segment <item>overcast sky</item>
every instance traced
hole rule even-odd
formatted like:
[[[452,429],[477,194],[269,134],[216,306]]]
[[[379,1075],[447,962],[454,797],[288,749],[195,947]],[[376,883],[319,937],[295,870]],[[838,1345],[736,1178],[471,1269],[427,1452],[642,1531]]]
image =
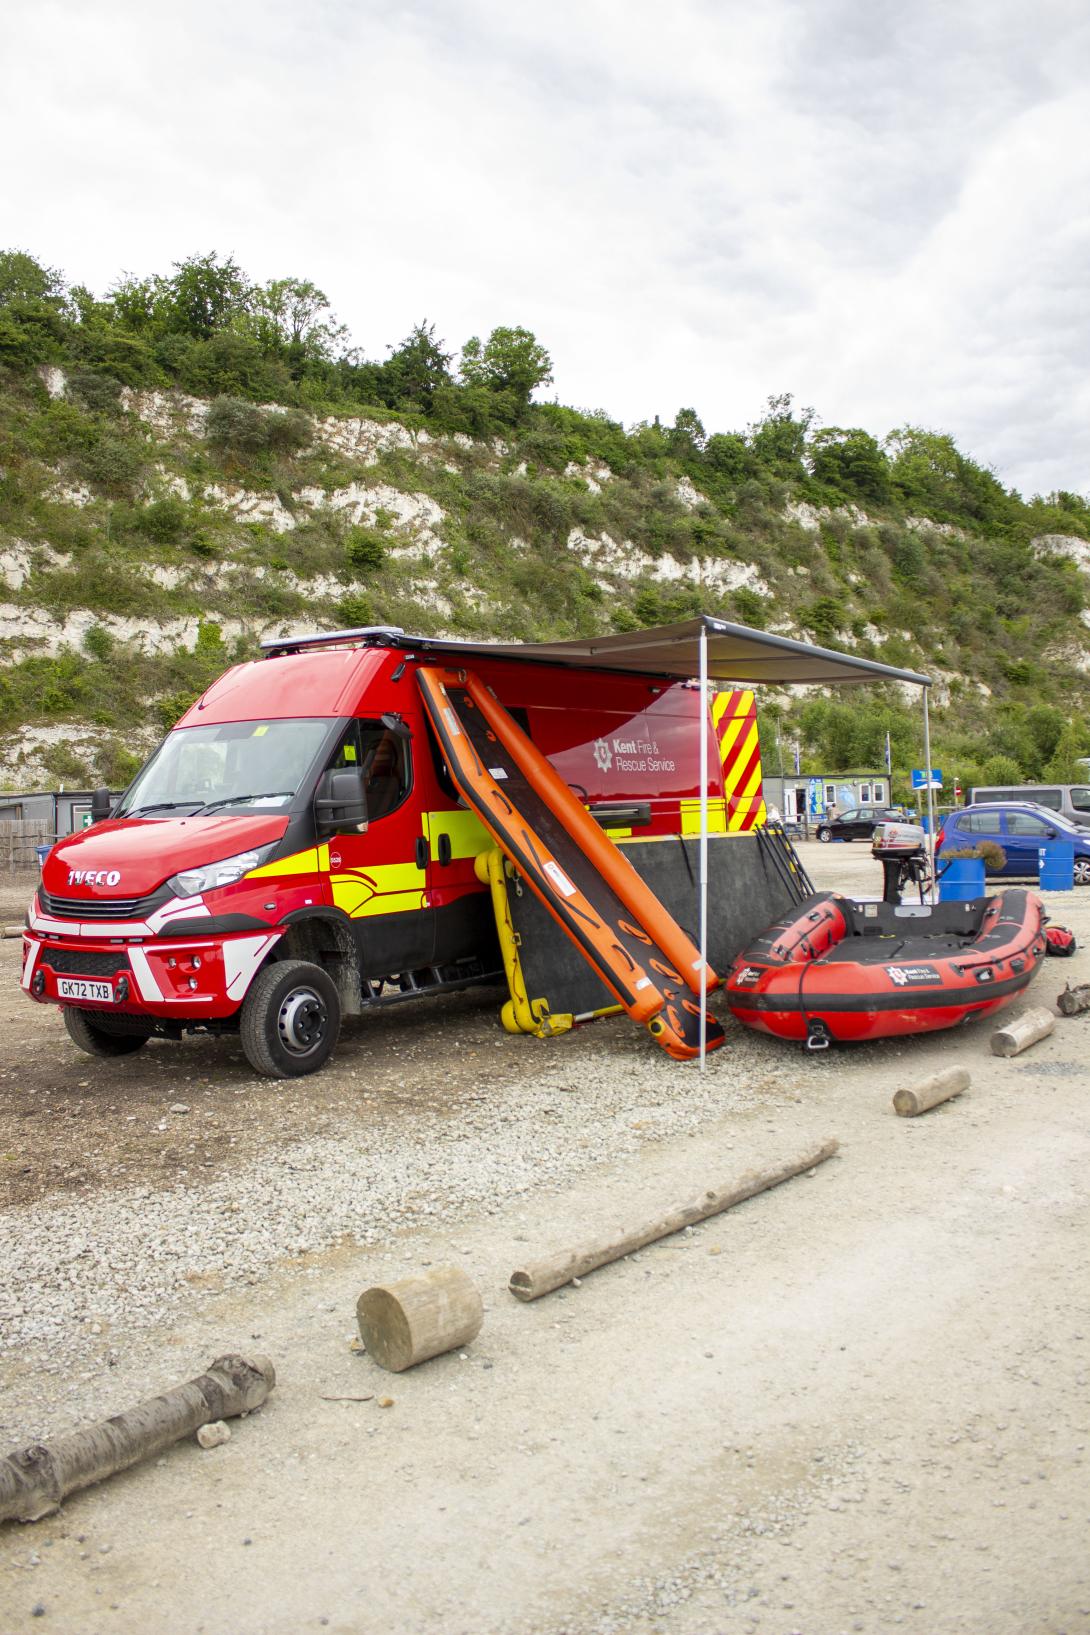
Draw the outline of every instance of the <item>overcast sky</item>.
[[[7,0],[2,24],[0,243],[27,249],[102,292],[122,269],[143,275],[210,248],[233,254],[255,279],[292,274],[319,282],[368,355],[379,357],[426,316],[453,347],[501,322],[529,326],[552,352],[559,400],[633,421],[694,406],[710,430],[740,429],[758,417],[769,394],[790,391],[829,425],[862,426],[878,436],[905,422],[942,430],[1022,492],[1090,489],[1087,272],[1090,267],[1090,5],[1078,0],[600,0],[294,0],[173,0]]]

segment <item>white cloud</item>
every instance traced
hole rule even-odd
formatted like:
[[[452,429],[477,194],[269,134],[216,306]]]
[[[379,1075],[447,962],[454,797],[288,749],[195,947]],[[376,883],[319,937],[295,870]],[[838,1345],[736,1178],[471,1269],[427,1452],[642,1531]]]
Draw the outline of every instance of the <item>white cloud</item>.
[[[6,59],[20,66],[0,117],[5,150],[4,235],[101,289],[123,268],[145,273],[209,247],[232,253],[258,278],[293,272],[320,281],[368,353],[378,355],[426,314],[453,344],[501,322],[527,323],[552,350],[561,400],[606,407],[628,421],[694,404],[710,428],[736,427],[755,417],[768,393],[791,389],[830,423],[862,424],[877,434],[904,422],[936,426],[1023,488],[1090,488],[1087,332],[1082,286],[1089,229],[1084,84],[1090,53],[1086,8],[1069,0],[899,4],[886,0],[771,0],[759,8],[733,0],[560,0],[539,9],[491,0],[424,0],[391,8],[371,0],[322,0],[306,8],[276,0],[198,0],[160,9],[126,0],[24,0],[7,10]]]

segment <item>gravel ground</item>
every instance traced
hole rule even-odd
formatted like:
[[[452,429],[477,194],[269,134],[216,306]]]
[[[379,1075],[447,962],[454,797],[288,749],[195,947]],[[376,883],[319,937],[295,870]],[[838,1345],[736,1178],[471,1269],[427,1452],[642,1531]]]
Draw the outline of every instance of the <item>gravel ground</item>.
[[[492,995],[410,1006],[353,1029],[328,1072],[292,1087],[254,1079],[230,1040],[157,1046],[109,1069],[72,1051],[55,1014],[15,996],[3,1005],[11,1031],[0,1083],[0,1174],[8,1189],[0,1247],[0,1433],[11,1445],[66,1430],[191,1374],[223,1348],[269,1350],[282,1374],[278,1393],[226,1448],[198,1455],[185,1450],[70,1503],[55,1521],[0,1537],[0,1629],[286,1631],[302,1628],[574,1632],[907,1629],[1016,1635],[1090,1628],[1085,1464],[1087,1355],[1086,1021],[1066,1021],[1027,1057],[1001,1063],[987,1055],[987,1027],[814,1058],[735,1028],[704,1074],[669,1062],[622,1018],[547,1043],[503,1036]],[[817,1174],[528,1309],[500,1292],[516,1257],[680,1198],[832,1133],[842,1136],[843,1154]],[[464,1263],[488,1291],[486,1327],[474,1348],[391,1382],[400,1413],[319,1402],[319,1393],[379,1393],[392,1381],[349,1349],[355,1294],[367,1283],[440,1260]],[[974,1090],[920,1122],[888,1116],[890,1090],[955,1059],[972,1066]],[[865,848],[809,846],[805,861],[818,884],[874,891],[877,871]],[[1052,999],[1065,979],[1090,981],[1090,955],[1045,966],[1029,1000]],[[1090,942],[1090,892],[1056,899],[1056,915]],[[11,995],[19,945],[2,942],[0,978]]]

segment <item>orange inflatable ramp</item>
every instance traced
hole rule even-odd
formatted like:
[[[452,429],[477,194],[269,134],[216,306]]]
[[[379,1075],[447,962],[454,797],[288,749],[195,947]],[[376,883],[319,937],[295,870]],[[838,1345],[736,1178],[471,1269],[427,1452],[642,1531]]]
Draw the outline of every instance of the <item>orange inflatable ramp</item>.
[[[700,1007],[691,996],[700,993],[700,952],[487,686],[471,673],[422,665],[417,672],[423,700],[455,785],[537,896],[627,1012],[647,1027],[660,1046],[678,1060],[699,1055]],[[722,1044],[723,1031],[711,1015],[706,1017],[706,1050]],[[707,991],[718,987],[719,977],[707,970]]]

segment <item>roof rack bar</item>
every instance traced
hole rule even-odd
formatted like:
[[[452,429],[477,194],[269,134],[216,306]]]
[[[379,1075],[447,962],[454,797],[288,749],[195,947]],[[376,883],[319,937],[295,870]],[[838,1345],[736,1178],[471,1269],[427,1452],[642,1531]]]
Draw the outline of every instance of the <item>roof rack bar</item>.
[[[380,645],[393,642],[404,636],[404,628],[389,626],[371,626],[303,636],[289,636],[263,640],[260,644],[262,651],[270,657],[278,653],[295,652],[301,649],[352,643],[363,645]]]

